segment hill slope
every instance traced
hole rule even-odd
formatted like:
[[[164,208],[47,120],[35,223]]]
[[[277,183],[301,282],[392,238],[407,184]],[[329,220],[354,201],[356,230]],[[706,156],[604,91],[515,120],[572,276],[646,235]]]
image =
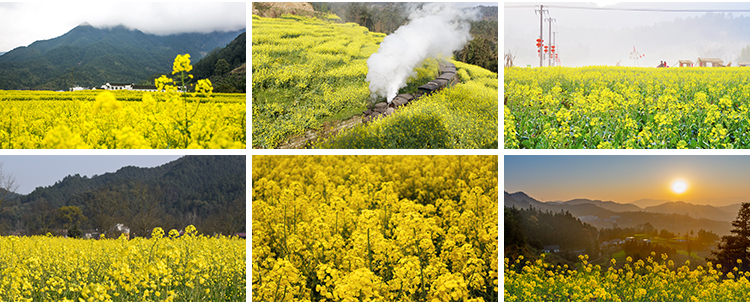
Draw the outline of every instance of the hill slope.
[[[165,36],[146,34],[138,30],[131,30],[121,26],[103,29],[95,28],[86,24],[81,24],[60,37],[47,40],[37,41],[26,47],[19,47],[0,56],[0,89],[66,89],[74,85],[88,87],[99,86],[107,82],[137,82],[155,74],[170,74],[163,67],[170,67],[177,54],[191,54],[191,59],[195,62],[216,48],[224,46],[244,31],[176,34]]]
[[[74,206],[80,209],[84,218],[80,224],[81,228],[106,230],[119,223],[129,226],[135,236],[147,235],[154,226],[166,228],[183,228],[191,223],[204,233],[221,232],[228,235],[245,229],[245,208],[246,156],[195,156],[186,156],[161,166],[152,168],[124,167],[115,172],[89,178],[78,175],[68,176],[51,186],[38,188],[28,195],[19,197],[6,213],[0,215],[0,224],[5,225],[5,230],[10,230],[8,224],[17,224],[15,230],[23,229],[28,234],[41,234],[63,225],[52,217],[45,219],[39,216],[54,216],[62,206]]]
[[[194,65],[193,73],[196,79],[210,79],[214,88],[214,92],[232,93],[236,92],[246,93],[246,34],[244,31],[225,47],[216,49],[203,58]]]
[[[713,213],[702,211],[698,213],[687,210],[688,208],[701,207],[687,203],[679,204],[662,205],[653,211],[627,210],[633,204],[623,204],[593,200],[572,200],[564,203],[556,202],[541,202],[521,192],[510,194],[505,191],[504,207],[528,208],[533,207],[542,211],[560,212],[566,211],[585,222],[600,228],[606,228],[615,226],[622,227],[634,227],[648,222],[655,227],[666,229],[672,232],[684,233],[691,230],[703,229],[712,231],[721,235],[728,234],[731,227],[731,219],[727,219],[726,214],[722,214],[720,209],[714,207]],[[613,208],[617,212],[607,208]]]
[[[684,214],[694,218],[703,218],[724,221],[732,221],[736,219],[738,210],[732,211],[725,211],[720,208],[708,205],[697,205],[680,201],[678,202],[669,202],[658,205],[645,208],[644,210],[648,212],[673,213],[680,214]]]

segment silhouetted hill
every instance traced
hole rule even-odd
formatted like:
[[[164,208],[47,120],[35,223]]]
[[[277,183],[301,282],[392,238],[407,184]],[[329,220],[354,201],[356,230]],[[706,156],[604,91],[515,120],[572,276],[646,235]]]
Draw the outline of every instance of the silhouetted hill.
[[[687,203],[682,203],[656,206],[655,211],[614,211],[603,207],[607,205],[616,209],[628,207],[632,208],[631,204],[621,204],[609,201],[587,200],[578,199],[565,202],[541,202],[522,192],[518,192],[511,194],[505,192],[504,207],[528,208],[533,207],[541,211],[547,211],[556,212],[567,211],[582,221],[600,228],[604,228],[616,226],[621,227],[634,227],[648,222],[657,228],[664,228],[674,233],[700,229],[710,230],[720,235],[728,234],[731,227],[731,221],[736,218],[736,210],[732,215],[712,206],[704,207]]]
[[[542,205],[547,205],[547,204],[532,198],[523,192],[517,192],[510,195],[506,190],[505,195],[506,199],[509,198],[513,200],[510,204],[519,204],[515,206],[527,208],[529,205],[533,205],[537,206]],[[507,200],[505,206],[509,207],[514,205],[508,205],[510,203]]]
[[[63,35],[53,39],[37,41],[26,47],[19,47],[0,56],[0,89],[67,89],[73,85],[88,87],[100,86],[107,82],[138,82],[156,74],[170,74],[173,61],[177,54],[190,54],[193,64],[217,47],[223,47],[244,31],[201,33],[190,33],[161,36],[146,34],[136,29],[132,30],[122,26],[100,29],[83,23]]]
[[[643,210],[650,212],[673,214],[683,214],[695,218],[703,218],[722,221],[733,221],[737,216],[737,211],[726,211],[714,206],[704,205],[697,205],[680,201],[676,202],[668,202],[660,205],[648,207]]]
[[[592,204],[598,207],[604,208],[608,210],[616,212],[629,211],[637,211],[642,210],[638,206],[631,204],[624,204],[618,203],[611,201],[606,201],[583,199],[576,199],[568,201],[562,203],[568,205]]]
[[[742,205],[742,203],[737,203],[735,204],[731,204],[731,205],[716,207],[726,212],[733,213],[735,217],[736,217]]]
[[[668,200],[648,199],[639,199],[641,200],[634,201],[629,203],[637,206],[641,208],[645,208],[647,207],[659,205],[670,201]]]

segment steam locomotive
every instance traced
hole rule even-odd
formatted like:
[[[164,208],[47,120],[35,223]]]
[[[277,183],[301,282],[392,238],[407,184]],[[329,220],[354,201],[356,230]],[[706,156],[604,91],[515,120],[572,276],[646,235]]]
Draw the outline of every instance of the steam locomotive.
[[[437,78],[423,85],[418,87],[418,92],[413,94],[398,94],[390,103],[384,102],[375,104],[374,108],[366,110],[363,114],[362,121],[364,123],[372,122],[382,116],[386,116],[395,112],[396,108],[406,105],[413,101],[415,101],[422,97],[438,91],[446,87],[452,86],[458,82],[455,65],[451,63],[441,63],[439,66],[440,74]]]

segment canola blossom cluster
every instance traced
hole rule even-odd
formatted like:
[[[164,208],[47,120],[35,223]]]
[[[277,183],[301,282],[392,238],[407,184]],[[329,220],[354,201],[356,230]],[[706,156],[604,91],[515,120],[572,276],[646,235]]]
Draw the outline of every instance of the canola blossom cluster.
[[[336,19],[329,15],[326,20],[285,14],[280,18],[266,18],[252,15],[252,77],[253,147],[274,148],[288,136],[302,134],[307,128],[318,128],[325,121],[340,114],[362,113],[370,93],[365,79],[367,72],[367,58],[378,49],[378,45],[386,35],[369,32],[366,28],[353,23],[332,23]]]
[[[541,69],[509,68],[504,69],[504,89],[506,101],[504,112],[504,148],[660,148],[673,149],[750,148],[750,139],[746,134],[750,124],[750,71],[739,67],[711,68],[673,68],[591,67],[577,68],[554,67]]]
[[[720,264],[714,265],[709,262],[705,266],[698,266],[692,270],[689,260],[679,267],[663,253],[659,258],[653,251],[646,261],[640,260],[633,262],[632,257],[627,257],[625,263],[617,263],[615,259],[611,259],[610,266],[605,272],[600,266],[588,263],[588,255],[581,255],[576,269],[570,270],[568,266],[558,266],[544,262],[544,255],[532,262],[521,256],[514,260],[505,257],[504,280],[504,302],[528,301],[568,301],[657,302],[667,301],[672,302],[707,302],[730,301],[747,301],[747,297],[750,292],[750,272],[739,271],[736,267],[724,275]],[[737,264],[742,264],[740,259]]]
[[[185,235],[181,236],[175,229],[166,234],[161,228],[155,228],[151,239],[140,238],[128,239],[123,235],[118,239],[86,240],[47,236],[18,237],[14,236],[0,236],[0,301],[6,302],[85,301],[92,302],[115,301],[124,302],[147,301],[246,301],[246,244],[244,239],[196,235],[194,226],[187,226]]]
[[[419,99],[389,116],[366,125],[361,125],[331,138],[319,145],[320,148],[365,148],[369,149],[390,148],[402,148],[417,149],[428,148],[451,149],[498,149],[498,83],[497,74],[480,67],[456,61],[450,61],[456,66],[461,82],[453,86]],[[426,80],[432,80],[436,70],[432,68]],[[422,69],[417,69],[416,77],[420,77]]]
[[[342,301],[346,302],[367,301],[391,302],[398,301],[498,301],[498,156],[277,156],[253,156],[252,247],[252,301]]]
[[[56,92],[0,91],[0,111],[3,118],[0,122],[0,149],[143,149],[206,148],[219,149],[223,148],[242,149],[246,148],[246,94],[214,94],[209,80],[198,80],[195,92],[185,93],[178,91],[188,83],[177,84],[169,78],[162,76],[155,81],[160,92],[142,92],[126,90],[110,91],[96,90],[69,92]],[[178,56],[175,62],[175,69],[189,69],[189,55]]]

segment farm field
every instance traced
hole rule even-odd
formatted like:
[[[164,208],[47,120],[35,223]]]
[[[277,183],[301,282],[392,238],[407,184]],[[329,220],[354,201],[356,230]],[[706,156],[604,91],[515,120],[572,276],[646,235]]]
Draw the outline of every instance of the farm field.
[[[0,120],[0,149],[124,149],[225,148],[245,148],[246,106],[246,94],[212,94],[210,98],[187,94],[183,97],[175,93],[156,92],[148,93],[124,90],[114,91],[89,90],[73,92],[26,91],[0,91],[0,106],[3,120]]]
[[[412,148],[417,149],[428,148],[463,149],[498,149],[498,101],[497,74],[476,66],[452,60],[456,67],[462,83],[420,99],[390,116],[366,125],[361,125],[329,139],[323,143],[319,144],[318,148],[366,148],[370,149],[387,148]]]
[[[42,302],[47,301],[89,301],[93,302],[112,301],[126,302],[147,301],[246,301],[246,245],[244,239],[196,235],[189,225],[184,236],[178,236],[176,229],[166,233],[160,228],[155,228],[151,239],[137,238],[127,240],[124,235],[118,239],[86,240],[47,236],[18,237],[14,236],[0,236],[0,300],[17,302],[24,301]]]
[[[556,67],[539,69],[505,68],[504,73],[505,106],[504,111],[504,148],[660,148],[669,149],[750,148],[750,141],[747,132],[750,125],[750,70],[739,67],[711,68],[658,68],[596,67],[571,68]]]
[[[384,34],[370,32],[365,28],[353,23],[339,24],[314,18],[289,15],[285,15],[280,18],[266,18],[252,15],[252,77],[253,147],[274,148],[288,136],[302,134],[307,128],[318,128],[325,120],[342,119],[363,112],[370,93],[365,78],[367,71],[366,59],[378,50],[378,43],[384,38]],[[331,15],[332,20],[339,17]]]
[[[366,301],[392,302],[397,301],[498,301],[498,207],[497,156],[253,156],[252,247],[252,301],[343,301],[347,302]]]
[[[327,20],[289,15],[278,18],[265,18],[253,15],[253,148],[274,148],[291,136],[300,135],[310,129],[319,129],[327,123],[348,119],[360,114],[376,101],[370,96],[369,83],[365,80],[368,72],[367,60],[378,48],[385,35],[371,32],[353,23],[334,23],[338,16],[328,15]],[[420,101],[394,115],[365,126],[360,125],[334,139],[314,144],[314,148],[497,148],[497,74],[475,66],[452,61],[456,65],[462,83]],[[436,77],[438,64],[437,60],[427,60],[418,67],[401,92],[415,93],[417,88]]]
[[[574,270],[545,263],[543,256],[533,262],[520,256],[515,259],[505,258],[504,283],[504,301],[654,301],[670,301],[674,302],[701,301],[717,302],[722,301],[746,301],[750,290],[750,272],[732,271],[725,274],[718,270],[722,267],[708,263],[704,266],[691,266],[689,260],[683,264],[674,262],[665,255],[658,256],[653,253],[646,261],[641,260],[635,261],[628,257],[620,269],[610,268],[605,271],[601,266],[588,263],[588,255],[579,256],[580,262]],[[618,262],[612,258],[612,265]]]

